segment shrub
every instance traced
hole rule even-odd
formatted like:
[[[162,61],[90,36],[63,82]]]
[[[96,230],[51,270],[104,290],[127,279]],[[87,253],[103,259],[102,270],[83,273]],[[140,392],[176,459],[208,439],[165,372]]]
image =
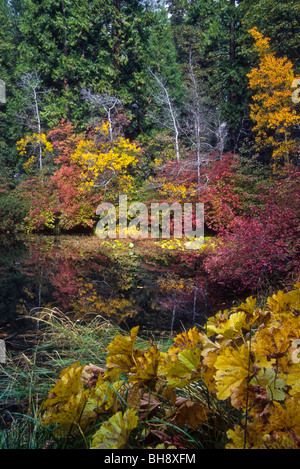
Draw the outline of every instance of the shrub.
[[[259,288],[264,289],[268,284],[278,285],[282,281],[290,281],[291,277],[298,268],[299,242],[299,216],[300,208],[299,175],[296,170],[289,170],[285,176],[274,182],[273,186],[264,197],[264,203],[260,208],[256,207],[252,216],[235,217],[227,229],[220,234],[218,241],[218,245],[205,260],[205,266],[211,280],[223,285],[230,289],[255,291]]]
[[[22,199],[17,195],[12,192],[8,192],[0,196],[0,231],[7,232],[18,232],[23,230],[23,221],[27,214],[29,210],[29,206],[26,200]]]
[[[221,312],[208,320],[204,331],[200,331],[195,327],[176,336],[171,346],[164,353],[153,341],[142,348],[135,347],[139,327],[132,328],[130,335],[118,334],[108,346],[105,366],[88,365],[77,362],[62,371],[59,379],[42,405],[42,424],[48,428],[52,427],[56,438],[72,439],[84,435],[85,445],[91,448],[109,449],[136,448],[191,448],[209,446],[207,436],[218,424],[226,434],[226,448],[245,449],[299,449],[300,424],[299,383],[300,361],[299,357],[300,317],[300,283],[288,293],[280,291],[268,299],[264,308],[257,308],[255,298],[250,297],[238,307]]]

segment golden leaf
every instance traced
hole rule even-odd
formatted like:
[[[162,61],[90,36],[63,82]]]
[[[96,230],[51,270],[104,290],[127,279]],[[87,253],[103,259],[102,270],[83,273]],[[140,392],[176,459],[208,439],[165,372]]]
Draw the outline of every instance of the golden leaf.
[[[213,324],[212,322],[208,322],[207,327],[207,331],[208,335],[219,334],[226,338],[235,338],[241,333],[241,329],[246,325],[248,328],[246,321],[246,315],[244,311],[240,311],[235,313],[230,314],[230,315],[226,322]]]
[[[249,369],[249,351],[247,345],[243,345],[239,350],[233,349],[232,347],[224,348],[220,353],[214,365],[217,371],[215,376],[217,393],[218,399],[223,400],[227,399],[232,393],[235,390],[252,374],[252,364]]]
[[[267,303],[267,308],[275,315],[285,315],[289,316],[292,309],[300,309],[300,289],[296,289],[286,293],[282,291],[279,291],[272,296],[268,298]]]
[[[123,354],[119,354],[121,355],[114,355],[110,357],[107,357],[106,363],[107,369],[105,373],[106,378],[110,377],[114,377],[119,375],[123,373],[128,373],[134,365],[133,357],[129,355]]]
[[[226,449],[244,449],[244,431],[240,426],[236,425],[235,426],[233,430],[231,429],[227,431],[227,437],[229,441],[226,446]]]
[[[288,329],[281,327],[281,323],[278,323],[266,328],[259,330],[255,335],[255,339],[253,343],[253,350],[255,350],[256,354],[260,356],[266,356],[272,358],[277,358],[285,355],[290,346],[289,331]]]
[[[228,321],[230,315],[230,311],[228,310],[223,310],[225,311],[220,311],[213,316],[208,318],[206,325],[206,333],[208,337],[209,337],[216,334],[216,329],[218,328],[222,328],[224,324]]]
[[[131,356],[133,352],[139,328],[139,326],[138,326],[131,329],[130,336],[124,336],[120,334],[116,336],[107,348],[109,356],[120,355],[127,355]]]
[[[70,366],[62,370],[59,376],[59,379],[54,387],[49,391],[48,399],[44,401],[43,406],[45,408],[51,407],[62,401],[67,400],[69,396],[83,389],[83,384],[81,381],[81,377],[84,366],[80,366],[78,361]]]
[[[53,388],[49,393],[48,398],[42,403],[42,410],[46,411],[42,417],[42,425],[48,425],[54,423],[60,424],[62,433],[68,432],[71,426],[78,423],[88,398],[89,390],[85,389],[81,377],[84,366],[80,366],[78,362],[77,362],[61,371],[60,378]]]
[[[287,432],[283,431],[277,431],[279,432],[274,432],[271,434],[267,434],[263,435],[262,440],[264,444],[263,448],[276,450],[277,449],[299,449],[299,445],[295,438],[294,438],[292,434],[288,434]]]
[[[158,366],[160,361],[160,352],[155,344],[148,349],[142,352],[140,352],[139,356],[135,356],[135,366],[131,370],[132,373],[129,379],[130,382],[147,384],[147,382],[152,380],[157,377],[158,370]]]
[[[165,362],[166,366],[165,365],[164,371],[168,381],[168,385],[172,387],[183,387],[189,383],[196,380],[200,379],[201,373],[201,350],[197,349],[193,351],[192,349],[188,349],[178,353],[176,361],[169,362],[169,367],[167,362]],[[162,374],[162,367],[160,371]]]
[[[245,313],[246,315],[245,322],[243,325],[244,328],[248,330],[252,324],[253,326],[258,319],[260,315],[260,310],[259,310],[255,308],[256,304],[256,298],[250,297],[248,297],[245,302],[242,303],[237,307],[231,309],[232,312],[236,312],[241,311]]]
[[[120,380],[111,383],[108,381],[101,381],[99,380],[95,387],[91,390],[88,403],[90,408],[93,406],[94,411],[98,413],[103,412],[115,407],[116,401],[118,401],[119,392],[124,385],[124,381]]]
[[[125,337],[120,334],[116,336],[114,340],[110,343],[107,349],[108,351],[108,356],[106,362],[107,370],[105,374],[106,377],[111,376],[119,375],[123,373],[128,373],[135,364],[134,355],[134,349],[139,326],[137,326],[131,330],[130,336],[125,336]]]
[[[174,338],[174,344],[173,346],[169,348],[168,352],[169,356],[177,354],[179,352],[184,350],[189,349],[195,350],[201,341],[201,335],[196,327],[195,327],[187,332],[184,332],[178,335]]]
[[[202,367],[203,365],[202,379],[204,380],[205,384],[210,392],[215,393],[216,393],[216,387],[215,376],[216,370],[214,366],[216,361],[218,357],[218,355],[212,351],[209,351],[205,356],[203,360]]]
[[[289,390],[289,394],[292,396],[300,395],[300,362],[291,365],[289,369],[289,372],[286,379],[286,384],[292,388]]]
[[[128,409],[123,415],[121,411],[115,414],[107,421],[102,424],[100,428],[93,437],[91,444],[91,449],[123,449],[126,445],[131,431],[137,426],[138,418],[136,412],[132,409]]]
[[[298,399],[299,398],[292,396],[294,397],[287,397],[286,401],[285,402],[286,409],[285,418],[285,428],[289,428],[299,439],[300,431],[300,403]]]

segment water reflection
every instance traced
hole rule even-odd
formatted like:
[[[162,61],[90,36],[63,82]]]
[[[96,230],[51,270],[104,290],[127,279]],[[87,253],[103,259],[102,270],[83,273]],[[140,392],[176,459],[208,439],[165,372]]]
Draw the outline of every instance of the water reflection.
[[[156,247],[146,251],[141,246],[138,250],[127,244],[111,245],[102,243],[98,238],[85,236],[34,236],[17,241],[2,239],[0,262],[0,329],[19,329],[22,324],[21,318],[35,307],[56,308],[75,319],[87,320],[95,315],[100,315],[124,327],[129,328],[139,324],[144,330],[161,331],[175,331],[196,323],[203,323],[212,303],[205,282],[205,278],[198,274],[193,263],[190,268],[177,262],[177,268],[158,255]]]

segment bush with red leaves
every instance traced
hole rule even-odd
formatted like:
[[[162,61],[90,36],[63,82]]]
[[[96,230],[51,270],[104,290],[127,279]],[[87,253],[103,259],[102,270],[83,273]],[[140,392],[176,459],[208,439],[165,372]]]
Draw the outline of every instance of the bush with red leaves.
[[[260,209],[255,209],[252,215],[235,217],[226,229],[219,235],[216,249],[206,257],[205,266],[211,280],[232,289],[239,291],[256,291],[262,289],[271,284],[279,284],[289,280],[296,281],[299,274],[299,221],[300,205],[299,172],[294,168],[287,168],[273,184],[265,198],[264,203]]]

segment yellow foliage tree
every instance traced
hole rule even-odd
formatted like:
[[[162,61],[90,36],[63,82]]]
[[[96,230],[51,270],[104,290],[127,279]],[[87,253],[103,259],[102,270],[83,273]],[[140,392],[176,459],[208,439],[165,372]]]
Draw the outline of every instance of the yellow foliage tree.
[[[53,150],[53,146],[47,139],[46,135],[43,133],[33,133],[32,135],[28,135],[18,141],[16,145],[20,156],[27,156],[28,158],[27,162],[23,166],[27,172],[31,172],[36,164],[38,163],[40,171],[43,167],[43,160],[47,154],[52,154]]]
[[[292,132],[295,127],[300,124],[300,118],[292,99],[292,87],[295,79],[292,62],[285,57],[281,58],[277,58],[270,48],[270,39],[264,38],[257,28],[253,28],[250,32],[255,40],[255,48],[259,56],[259,65],[253,69],[248,75],[250,88],[254,93],[252,99],[250,118],[255,122],[254,131],[256,131],[256,143],[258,149],[271,148],[273,164],[286,163],[290,163],[292,154],[295,152],[296,141],[292,138]]]
[[[83,187],[90,189],[97,187],[105,189],[114,184],[126,192],[132,190],[133,179],[129,172],[129,168],[137,164],[140,149],[134,144],[120,135],[115,141],[111,142],[109,138],[109,122],[104,122],[101,127],[97,127],[94,138],[88,139],[81,139],[75,151],[72,156],[73,161],[81,166],[82,172]]]

